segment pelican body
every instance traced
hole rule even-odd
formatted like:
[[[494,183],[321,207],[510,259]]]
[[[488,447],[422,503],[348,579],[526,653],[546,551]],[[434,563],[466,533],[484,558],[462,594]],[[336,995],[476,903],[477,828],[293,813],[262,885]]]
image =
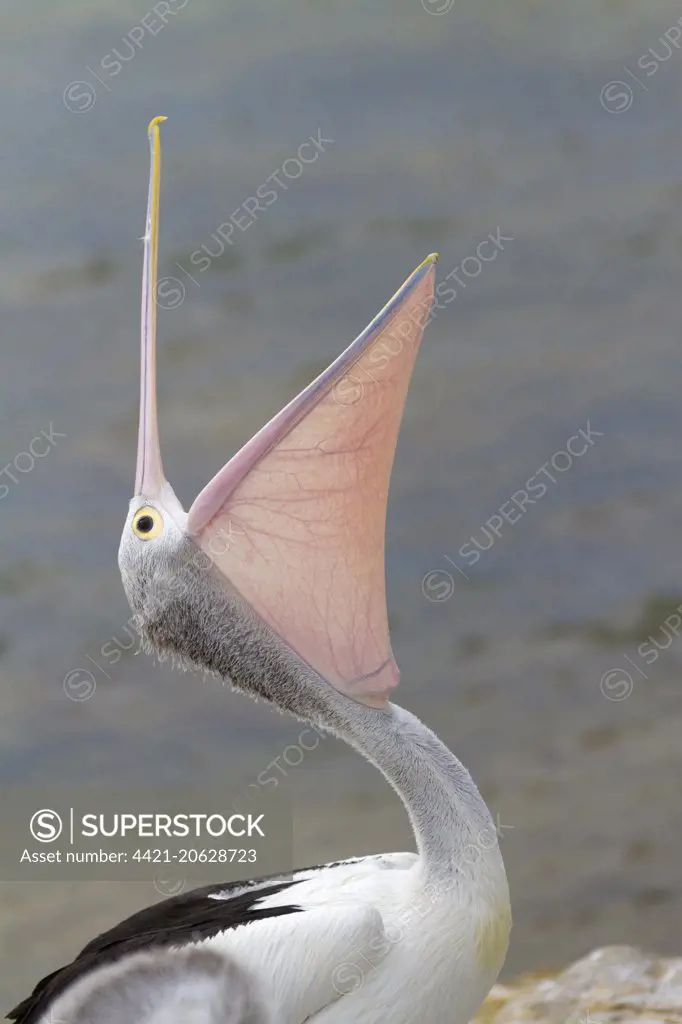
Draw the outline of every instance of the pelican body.
[[[511,922],[508,886],[492,817],[467,770],[424,723],[388,699],[399,678],[388,635],[384,577],[384,527],[390,472],[409,379],[433,298],[436,256],[426,258],[357,340],[229,461],[185,512],[163,474],[156,421],[156,286],[160,146],[158,117],[150,125],[151,162],[143,282],[140,426],[136,483],[118,554],[122,580],[147,651],[187,668],[212,672],[244,692],[345,740],[379,769],[401,797],[412,824],[417,851],[355,858],[264,879],[210,887],[168,899],[135,915],[91,943],[70,966],[46,979],[12,1015],[17,1024],[45,1023],[66,1008],[68,1022],[175,1024],[174,1001],[195,992],[196,1022],[211,1024],[380,1024],[467,1024],[491,987],[505,959]],[[82,1014],[93,985],[105,994],[115,986],[128,1015]],[[204,962],[182,962],[190,954],[210,957]],[[163,985],[153,980],[153,966],[164,973]]]

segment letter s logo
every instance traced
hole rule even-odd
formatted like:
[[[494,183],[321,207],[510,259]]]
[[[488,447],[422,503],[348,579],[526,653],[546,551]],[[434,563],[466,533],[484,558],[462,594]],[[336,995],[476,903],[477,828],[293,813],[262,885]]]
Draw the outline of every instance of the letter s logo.
[[[58,838],[62,831],[63,825],[61,818],[55,811],[48,809],[43,809],[34,813],[31,819],[29,827],[32,835],[38,842],[52,842]]]

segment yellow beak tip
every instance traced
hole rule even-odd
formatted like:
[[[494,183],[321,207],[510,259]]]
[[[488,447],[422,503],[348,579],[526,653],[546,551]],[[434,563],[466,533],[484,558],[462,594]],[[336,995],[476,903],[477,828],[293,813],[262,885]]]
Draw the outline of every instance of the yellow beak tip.
[[[436,264],[439,260],[439,253],[432,253],[428,256],[420,263],[416,269],[417,271],[428,265],[432,265]]]
[[[167,120],[167,116],[157,116],[152,119],[149,123],[148,128],[148,135],[152,134],[153,129],[166,120]]]

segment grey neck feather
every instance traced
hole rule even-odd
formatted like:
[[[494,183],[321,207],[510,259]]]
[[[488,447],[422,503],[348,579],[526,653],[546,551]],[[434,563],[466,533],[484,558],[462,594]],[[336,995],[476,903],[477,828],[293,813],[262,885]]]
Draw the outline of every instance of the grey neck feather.
[[[380,770],[399,794],[409,815],[422,861],[429,876],[448,878],[455,872],[468,882],[492,880],[502,866],[494,824],[490,813],[467,769],[423,722],[408,711],[396,705],[383,712],[352,703],[345,709],[346,725],[338,734],[361,752]]]
[[[453,873],[482,881],[505,878],[491,815],[466,768],[417,717],[393,704],[381,711],[353,702],[336,691],[301,661],[229,585],[188,538],[184,548],[162,563],[156,562],[154,580],[124,574],[124,584],[145,644],[159,656],[216,673],[247,693],[266,700],[300,719],[317,724],[347,741],[380,769],[406,805],[426,872],[432,876],[451,877]]]

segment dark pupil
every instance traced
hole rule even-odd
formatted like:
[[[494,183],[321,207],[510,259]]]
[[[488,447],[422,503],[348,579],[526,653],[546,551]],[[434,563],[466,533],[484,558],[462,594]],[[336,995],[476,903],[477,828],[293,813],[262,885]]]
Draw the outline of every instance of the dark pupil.
[[[137,521],[137,528],[139,532],[144,533],[150,532],[153,528],[154,524],[153,518],[148,515],[142,515]]]

